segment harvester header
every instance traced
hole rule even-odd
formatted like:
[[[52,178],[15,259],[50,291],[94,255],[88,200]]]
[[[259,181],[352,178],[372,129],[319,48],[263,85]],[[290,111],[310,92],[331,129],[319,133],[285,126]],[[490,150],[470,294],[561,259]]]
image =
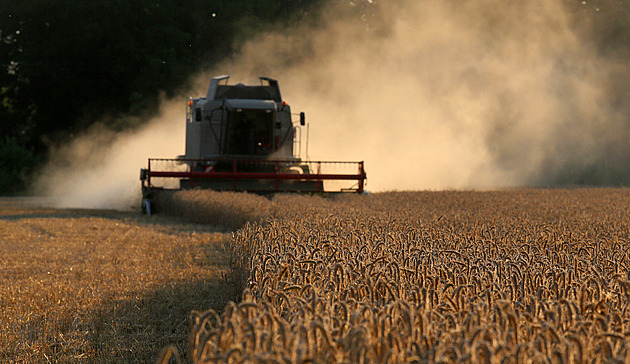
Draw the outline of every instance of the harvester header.
[[[212,79],[205,97],[188,98],[186,116],[186,141],[185,154],[175,159],[150,158],[146,169],[141,170],[144,209],[149,213],[155,195],[163,190],[202,188],[224,191],[244,191],[256,193],[301,192],[308,193],[363,192],[366,178],[363,162],[340,162],[311,161],[301,155],[307,155],[308,143],[302,144],[303,127],[307,129],[306,138],[308,138],[308,127],[304,113],[294,114],[300,118],[294,121],[290,106],[282,99],[278,82],[272,78],[260,77],[260,85],[228,84],[229,76],[219,76]]]

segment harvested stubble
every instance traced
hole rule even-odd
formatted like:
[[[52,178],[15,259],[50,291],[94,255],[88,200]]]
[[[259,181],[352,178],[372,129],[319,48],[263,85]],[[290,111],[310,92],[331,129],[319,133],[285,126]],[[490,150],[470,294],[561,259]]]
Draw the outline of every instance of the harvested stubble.
[[[164,345],[172,342],[185,354],[187,339],[190,332],[189,315],[194,308],[213,306],[217,309],[224,307],[233,293],[222,277],[229,265],[223,247],[229,234],[217,233],[204,226],[177,223],[156,216],[149,219],[138,214],[101,211],[47,210],[24,207],[19,203],[14,207],[0,201],[0,363],[106,363],[153,362]]]
[[[368,196],[345,196],[330,200],[302,197],[285,197],[274,206],[275,219],[269,219],[265,225],[248,224],[236,233],[231,245],[236,265],[249,272],[241,302],[229,304],[220,316],[212,310],[193,313],[192,356],[198,362],[273,361],[286,362],[483,362],[487,363],[556,362],[627,362],[630,336],[630,189],[574,189],[570,190],[521,190],[490,192],[452,192],[385,193]]]

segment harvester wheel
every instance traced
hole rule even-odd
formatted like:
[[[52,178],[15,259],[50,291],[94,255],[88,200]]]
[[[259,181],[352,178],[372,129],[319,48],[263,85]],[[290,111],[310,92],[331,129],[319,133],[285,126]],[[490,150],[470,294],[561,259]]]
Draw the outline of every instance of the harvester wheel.
[[[143,199],[142,202],[142,209],[143,213],[148,214],[146,215],[151,215],[151,201],[148,199]]]

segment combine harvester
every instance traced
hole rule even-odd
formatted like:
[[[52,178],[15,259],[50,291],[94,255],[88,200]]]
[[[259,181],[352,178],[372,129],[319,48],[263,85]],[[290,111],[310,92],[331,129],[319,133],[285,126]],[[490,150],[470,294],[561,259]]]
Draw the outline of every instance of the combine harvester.
[[[304,112],[300,113],[299,121],[293,121],[290,106],[282,100],[278,81],[260,76],[261,85],[227,85],[228,75],[212,78],[206,97],[188,99],[186,117],[186,140],[185,155],[172,159],[149,158],[147,169],[141,169],[142,192],[142,210],[149,214],[159,208],[159,195],[182,189],[200,188],[221,191],[243,191],[260,194],[270,194],[282,192],[309,193],[333,193],[350,192],[363,193],[366,177],[363,162],[311,161],[300,157],[302,150],[308,151],[308,126],[305,149],[302,145],[302,127],[306,125]]]

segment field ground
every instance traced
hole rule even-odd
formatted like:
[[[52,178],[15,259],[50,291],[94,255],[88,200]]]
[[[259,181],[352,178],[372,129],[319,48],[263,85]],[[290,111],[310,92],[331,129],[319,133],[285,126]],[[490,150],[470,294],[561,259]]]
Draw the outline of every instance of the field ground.
[[[225,278],[228,263],[223,247],[231,235],[209,226],[189,224],[158,216],[148,217],[129,212],[37,208],[37,199],[0,199],[0,363],[77,362],[154,362],[164,345],[175,344],[185,356],[191,326],[189,317],[192,311],[213,308],[220,312],[235,293]]]
[[[261,224],[247,224],[238,230],[229,244],[236,265],[243,267],[243,286],[248,288],[238,304],[229,304],[220,316],[209,310],[194,317],[192,358],[201,363],[263,362],[370,363],[630,363],[630,188],[573,188],[569,189],[515,189],[491,191],[442,191],[373,193],[369,196],[347,195],[331,197],[279,195],[268,201],[252,201],[234,196],[228,199],[208,192],[184,191],[173,196],[175,202],[180,201],[182,214],[190,216],[214,216],[220,211],[252,212],[252,206],[266,206],[271,216]]]
[[[572,189],[523,189],[492,191],[443,191],[375,193],[369,196],[352,194],[329,197],[279,194],[269,199],[256,195],[189,190],[170,195],[168,215],[146,217],[139,214],[104,211],[37,209],[37,200],[0,200],[0,362],[154,362],[160,350],[173,342],[186,362],[290,362],[531,363],[630,363],[630,188],[576,188]],[[208,223],[237,231],[229,235]],[[186,224],[183,219],[206,225]]]

